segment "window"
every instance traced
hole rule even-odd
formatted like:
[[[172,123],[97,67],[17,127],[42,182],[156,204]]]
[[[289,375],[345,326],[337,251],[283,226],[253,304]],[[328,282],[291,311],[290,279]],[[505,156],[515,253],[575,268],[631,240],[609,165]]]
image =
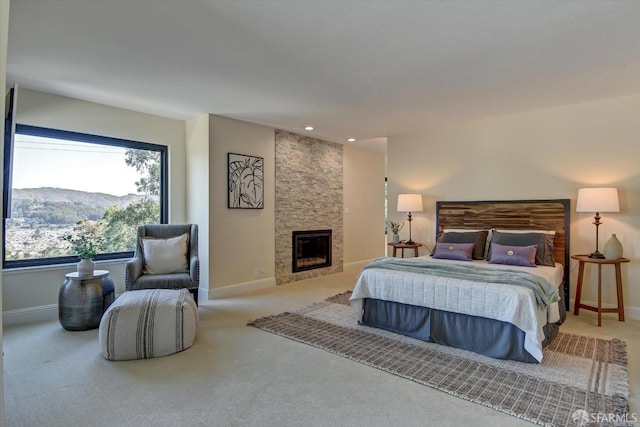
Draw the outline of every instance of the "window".
[[[3,267],[8,268],[65,263],[77,261],[64,236],[87,232],[98,245],[96,260],[132,257],[135,246],[137,225],[145,223],[165,223],[167,216],[167,146],[17,124],[11,152],[12,163],[4,167],[9,169],[10,179],[5,179],[5,191],[8,195],[10,216],[4,220],[4,252]]]

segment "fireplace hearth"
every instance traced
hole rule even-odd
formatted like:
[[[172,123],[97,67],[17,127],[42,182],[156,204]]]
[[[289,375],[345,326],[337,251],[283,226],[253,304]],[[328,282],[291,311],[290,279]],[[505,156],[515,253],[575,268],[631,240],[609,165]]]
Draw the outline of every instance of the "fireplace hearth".
[[[310,231],[293,231],[292,236],[292,272],[297,272],[332,266],[331,252],[332,244],[332,230],[312,230]]]

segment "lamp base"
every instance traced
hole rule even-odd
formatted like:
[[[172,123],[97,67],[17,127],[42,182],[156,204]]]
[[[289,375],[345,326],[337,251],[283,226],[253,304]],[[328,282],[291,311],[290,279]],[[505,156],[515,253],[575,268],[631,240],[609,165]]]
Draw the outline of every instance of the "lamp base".
[[[605,257],[603,254],[598,251],[596,251],[588,255],[589,258],[604,259]]]
[[[411,240],[409,240],[404,243],[410,245],[416,244],[415,243],[415,242]]]

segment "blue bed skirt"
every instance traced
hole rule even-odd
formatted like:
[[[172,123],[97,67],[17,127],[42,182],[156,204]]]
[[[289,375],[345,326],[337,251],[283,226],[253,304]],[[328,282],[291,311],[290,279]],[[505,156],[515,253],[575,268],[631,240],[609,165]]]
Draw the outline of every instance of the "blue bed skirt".
[[[373,299],[365,299],[362,324],[386,330],[430,342],[471,351],[495,358],[520,361],[530,363],[538,363],[536,359],[524,349],[525,333],[512,324],[486,318],[444,311],[417,306]],[[545,339],[543,343],[543,348],[547,346],[557,334],[561,323],[566,319],[566,313],[563,301],[559,302],[561,322],[550,324],[544,326]]]

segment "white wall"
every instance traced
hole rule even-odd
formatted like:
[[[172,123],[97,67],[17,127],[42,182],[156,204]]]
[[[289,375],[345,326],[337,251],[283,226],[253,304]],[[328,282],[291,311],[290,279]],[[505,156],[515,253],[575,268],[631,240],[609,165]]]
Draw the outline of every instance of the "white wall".
[[[209,211],[211,226],[209,238],[211,243],[210,274],[209,293],[211,299],[226,296],[229,286],[244,289],[275,286],[275,129],[210,114],[209,129],[209,148],[210,188]],[[229,152],[250,155],[264,158],[264,209],[228,209],[227,204],[227,156]],[[265,269],[262,276],[254,274],[255,269]]]
[[[186,168],[186,184],[187,192],[186,199],[187,203],[186,214],[188,223],[198,224],[199,255],[200,267],[199,299],[207,299],[208,295],[210,268],[209,256],[210,250],[210,226],[211,218],[209,214],[210,190],[209,145],[209,115],[206,114],[187,121],[186,126]]]
[[[344,235],[343,255],[345,264],[353,263],[368,260],[385,255],[386,249],[386,241],[384,232],[385,204],[385,154],[366,150],[347,145],[343,149]]]
[[[593,252],[595,245],[595,228],[592,224],[593,214],[575,212],[575,200],[579,187],[613,186],[619,189],[621,212],[604,214],[600,231],[600,250],[612,233],[616,233],[624,247],[624,256],[632,259],[629,264],[623,265],[624,297],[631,316],[640,317],[640,238],[640,144],[638,138],[640,134],[640,96],[629,96],[506,116],[430,129],[388,137],[387,158],[390,204],[402,192],[417,192],[424,195],[425,211],[414,216],[413,235],[420,241],[434,245],[435,200],[555,199],[567,198],[572,200],[571,249],[572,254]],[[592,301],[596,299],[596,278],[590,273],[583,298]],[[615,304],[615,290],[605,284],[603,298],[606,303]],[[572,263],[571,298],[575,296],[576,264]],[[614,273],[604,266],[603,281],[612,283]],[[393,214],[399,219],[405,219],[401,214]]]
[[[17,123],[127,139],[169,146],[169,221],[173,223],[181,223],[186,221],[185,137],[186,133],[185,122],[106,106],[88,102],[29,90],[20,86],[17,116]],[[57,295],[65,273],[75,270],[75,265],[4,270],[2,275],[3,279],[4,298],[2,302],[6,317],[8,311],[12,311],[11,315],[21,316],[21,310],[50,310],[52,305],[57,304]],[[124,261],[114,262],[98,262],[99,268],[110,270],[116,286],[116,293],[124,291]]]
[[[3,120],[0,120],[0,135],[4,135],[4,128],[5,106],[4,100],[6,83],[6,74],[7,56],[8,36],[9,10],[10,0],[0,1],[0,88],[2,88],[2,101],[0,101],[0,116]],[[0,415],[0,427],[4,426],[4,411],[3,358],[0,356]],[[3,300],[3,284],[2,277],[0,277],[0,351],[3,351],[3,321],[2,316],[3,310],[2,306]],[[3,150],[0,154],[0,164],[3,164]],[[0,188],[4,180],[2,174],[0,174]],[[0,230],[0,239],[4,239],[3,230]],[[3,207],[2,200],[0,200],[0,212]]]

